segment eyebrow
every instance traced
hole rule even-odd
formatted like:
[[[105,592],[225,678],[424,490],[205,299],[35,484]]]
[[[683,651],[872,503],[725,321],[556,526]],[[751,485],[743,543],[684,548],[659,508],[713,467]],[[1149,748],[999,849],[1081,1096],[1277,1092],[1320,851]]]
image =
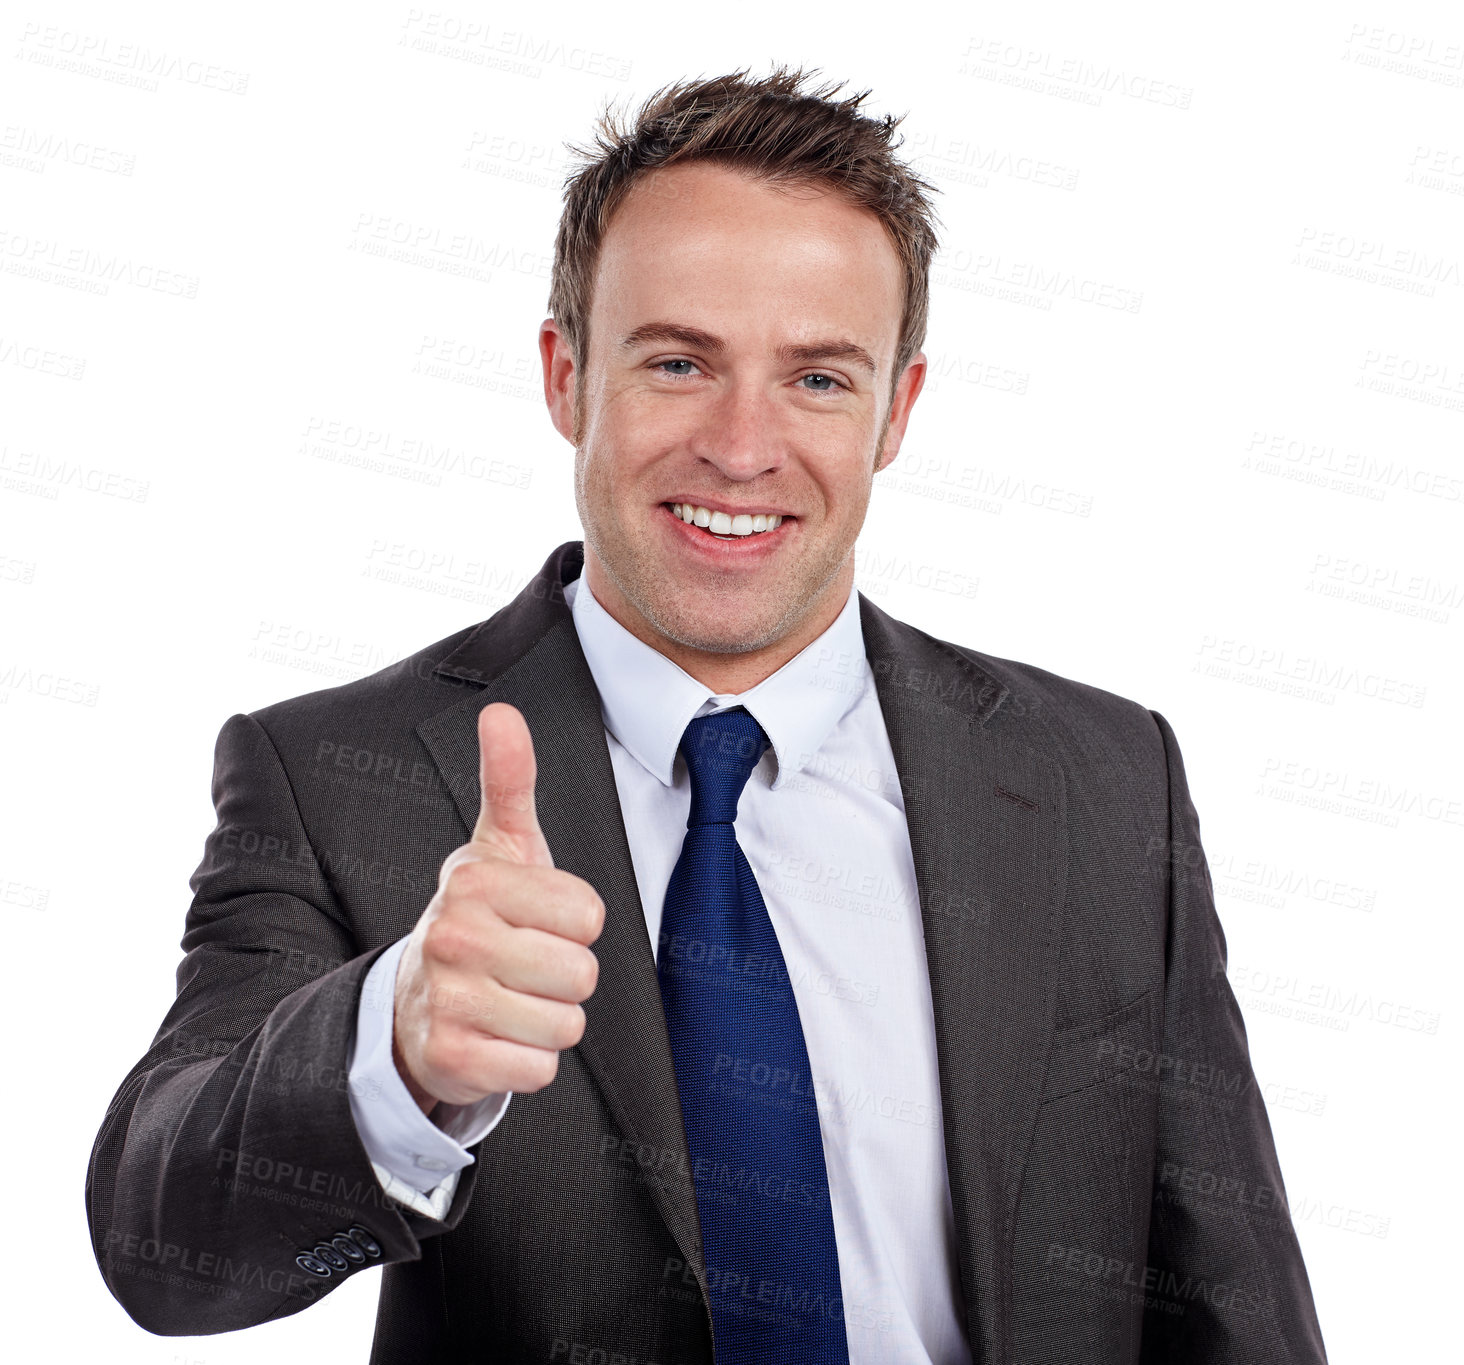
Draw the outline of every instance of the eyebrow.
[[[780,363],[810,363],[840,361],[851,363],[864,370],[872,377],[877,374],[877,365],[866,349],[850,341],[841,339],[828,339],[804,343],[786,343],[777,349],[775,356]],[[700,329],[672,322],[652,322],[637,327],[621,339],[620,346],[623,350],[633,349],[652,342],[676,344],[714,354],[724,354],[726,346],[722,339]]]

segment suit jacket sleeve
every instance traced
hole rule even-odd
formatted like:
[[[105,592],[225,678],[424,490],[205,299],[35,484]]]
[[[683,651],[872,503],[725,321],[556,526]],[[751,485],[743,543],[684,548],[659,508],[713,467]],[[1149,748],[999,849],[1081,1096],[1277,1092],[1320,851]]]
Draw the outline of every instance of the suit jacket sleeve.
[[[1153,712],[1161,734],[1169,769],[1169,841],[1161,854],[1168,864],[1170,896],[1162,1050],[1156,1066],[1161,1077],[1160,1124],[1146,1278],[1144,1362],[1325,1362],[1325,1353],[1305,1267],[1291,1222],[1271,1130],[1250,1062],[1242,1015],[1226,976],[1226,947],[1177,741],[1165,718]]]
[[[311,847],[278,751],[257,719],[235,714],[222,727],[215,753],[213,796],[218,819],[193,878],[175,1000],[148,1052],[127,1076],[110,1104],[94,1145],[86,1182],[87,1211],[95,1255],[110,1290],[137,1323],[158,1335],[195,1335],[233,1330],[298,1312],[361,1268],[421,1257],[423,1239],[457,1226],[472,1195],[476,1166],[465,1169],[442,1222],[400,1206],[382,1191],[351,1116],[347,1061],[364,977],[387,944],[362,954],[322,869],[331,851]]]

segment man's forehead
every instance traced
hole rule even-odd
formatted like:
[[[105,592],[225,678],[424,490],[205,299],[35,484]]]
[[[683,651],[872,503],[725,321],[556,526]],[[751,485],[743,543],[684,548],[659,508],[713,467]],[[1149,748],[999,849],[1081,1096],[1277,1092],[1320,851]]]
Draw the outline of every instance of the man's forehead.
[[[603,241],[591,307],[609,326],[592,329],[615,351],[627,351],[654,342],[716,353],[729,345],[767,350],[786,360],[842,360],[868,372],[878,355],[893,348],[904,301],[904,274],[897,251],[879,217],[833,194],[793,198],[724,167],[694,163],[657,170],[643,183],[699,182],[699,189],[669,200],[653,193],[634,203],[629,195],[611,221]]]

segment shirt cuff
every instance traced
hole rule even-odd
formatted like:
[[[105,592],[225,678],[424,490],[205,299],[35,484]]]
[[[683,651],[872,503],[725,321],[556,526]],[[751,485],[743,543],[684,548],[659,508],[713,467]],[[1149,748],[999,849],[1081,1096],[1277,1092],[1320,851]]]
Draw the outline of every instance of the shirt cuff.
[[[506,1110],[512,1092],[497,1093],[469,1105],[438,1104],[430,1120],[408,1091],[393,1061],[394,992],[398,965],[408,940],[405,936],[379,957],[366,976],[358,1006],[356,1028],[347,1059],[349,1105],[359,1135],[386,1193],[423,1213],[428,1211],[403,1193],[412,1190],[446,1210],[457,1182],[457,1173],[475,1161],[466,1148],[478,1142],[497,1125]]]
[[[454,1171],[428,1193],[421,1193],[397,1180],[385,1167],[373,1161],[373,1170],[384,1192],[389,1199],[412,1209],[418,1213],[440,1222],[445,1220],[460,1177],[460,1172]]]

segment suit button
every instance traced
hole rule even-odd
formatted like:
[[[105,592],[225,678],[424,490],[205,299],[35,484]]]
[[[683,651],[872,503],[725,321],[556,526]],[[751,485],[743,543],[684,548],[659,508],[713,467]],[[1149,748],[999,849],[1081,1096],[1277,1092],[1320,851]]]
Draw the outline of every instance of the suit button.
[[[346,1235],[356,1242],[367,1255],[372,1258],[379,1258],[382,1254],[382,1249],[379,1243],[365,1226],[358,1225],[352,1225],[347,1231]]]
[[[323,1262],[332,1270],[339,1272],[346,1271],[349,1267],[346,1258],[330,1244],[326,1243],[316,1244],[313,1250],[314,1256]]]
[[[332,1273],[331,1268],[324,1261],[309,1253],[305,1253],[296,1256],[296,1263],[307,1272],[321,1278],[329,1278]]]
[[[364,1263],[366,1259],[365,1253],[359,1245],[349,1237],[342,1234],[334,1237],[331,1243],[335,1250],[348,1261],[358,1265]]]

